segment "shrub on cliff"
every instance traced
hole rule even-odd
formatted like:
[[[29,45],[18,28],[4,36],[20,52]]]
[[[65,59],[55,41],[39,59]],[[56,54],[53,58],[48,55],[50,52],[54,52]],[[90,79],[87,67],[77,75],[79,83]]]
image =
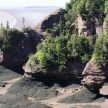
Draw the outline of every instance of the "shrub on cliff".
[[[36,57],[39,62],[40,65],[41,63],[42,68],[46,69],[47,70],[56,69],[60,71],[64,69],[65,67],[66,62],[67,58],[67,46],[66,48],[67,39],[65,37],[61,36],[59,37],[55,37],[57,38],[51,37],[49,37],[43,42],[38,46],[38,50],[36,54]]]
[[[69,53],[69,58],[72,58],[81,60],[82,63],[86,63],[88,60],[89,62],[89,60],[91,57],[92,52],[93,48],[91,44],[90,46],[90,41],[89,37],[86,37],[82,35],[83,36],[78,36],[74,35],[68,40],[67,47],[69,51],[68,55]]]
[[[37,53],[34,55],[35,59],[34,60],[38,61],[39,64],[45,73],[46,72],[53,70],[60,72],[66,71],[67,69],[66,64],[67,66],[67,63],[71,60],[78,60],[82,62],[83,63],[85,63],[89,61],[91,57],[92,53],[91,47],[89,42],[89,38],[84,36],[78,36],[74,35],[70,36],[65,36],[61,35],[60,37],[52,37],[50,36],[45,39],[42,43],[38,45],[37,49]]]
[[[96,15],[96,13],[99,14],[100,13],[104,13],[105,7],[106,3],[107,5],[107,0],[70,0],[70,2],[66,4],[66,8],[68,12],[70,11],[74,13],[74,11],[78,14],[76,15],[81,14],[79,15],[84,15],[89,14],[86,16],[90,17],[88,16],[92,17]]]
[[[9,50],[16,45],[18,45],[19,41],[20,43],[24,37],[24,33],[20,31],[19,31],[16,29],[12,29],[9,27],[5,27],[7,28],[2,27],[1,29],[0,27],[0,48],[3,50]]]
[[[97,38],[94,52],[93,57],[96,61],[98,65],[103,66],[105,66],[108,62],[108,33],[105,34],[105,35],[98,37],[98,40]]]

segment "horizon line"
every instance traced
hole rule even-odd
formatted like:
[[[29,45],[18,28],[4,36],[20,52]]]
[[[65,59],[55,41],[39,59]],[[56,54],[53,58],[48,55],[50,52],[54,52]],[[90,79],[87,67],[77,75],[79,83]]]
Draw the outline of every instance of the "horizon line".
[[[31,6],[19,7],[4,7],[0,8],[0,10],[3,9],[14,9],[27,8],[37,8],[42,7],[40,8],[44,7],[42,8],[47,7],[54,7],[65,8],[65,6],[55,6],[51,5],[53,6]]]

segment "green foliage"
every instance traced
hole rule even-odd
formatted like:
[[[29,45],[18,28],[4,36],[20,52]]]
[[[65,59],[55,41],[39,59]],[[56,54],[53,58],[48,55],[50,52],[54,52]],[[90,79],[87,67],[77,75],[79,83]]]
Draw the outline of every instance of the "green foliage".
[[[84,12],[85,10],[85,8],[86,0],[79,0],[79,3],[77,3],[77,8],[76,6],[78,14],[80,14]]]
[[[95,48],[94,52],[93,57],[96,61],[98,65],[103,66],[105,66],[108,62],[108,32],[107,34],[99,37],[98,38],[96,42]]]
[[[83,15],[82,14],[88,13],[88,15],[95,15],[95,13],[99,13],[99,12],[103,13],[104,11],[104,4],[107,5],[107,0],[70,0],[70,3],[67,4],[66,7],[68,11],[72,10],[72,11],[76,10],[74,11],[77,12],[77,16],[79,14]]]
[[[86,0],[85,10],[89,12],[89,14],[95,15],[95,13],[99,13],[99,12],[103,13],[104,11],[104,6],[105,0]]]
[[[47,37],[47,39],[38,46],[38,50],[36,54],[35,55],[35,56],[39,62],[42,68],[45,70],[58,69],[60,71],[64,69],[65,68],[64,64],[65,66],[67,53],[66,49],[67,51],[66,47],[66,43],[67,39],[65,37],[59,36],[61,37],[55,37],[57,38],[51,37]]]
[[[20,43],[24,37],[24,36],[23,32],[21,32],[15,29],[11,29],[9,26],[9,24],[8,22],[6,28],[2,27],[0,29],[0,48],[5,51],[5,50],[9,50],[13,48],[11,47],[15,47],[13,46],[18,45],[19,41]]]
[[[83,36],[78,36],[74,35],[70,36],[65,36],[61,35],[60,37],[52,37],[50,36],[45,39],[42,43],[38,45],[37,49],[37,53],[34,55],[35,59],[36,60],[37,60],[41,67],[45,72],[47,72],[51,70],[55,70],[59,72],[62,72],[66,70],[67,69],[66,66],[69,60],[78,60],[78,59],[84,63],[85,63],[90,60],[90,58],[92,54],[91,47],[90,49],[89,39],[87,37]]]
[[[3,39],[4,35],[3,37],[4,28],[1,27],[0,32],[0,49],[2,47],[3,43]]]
[[[105,13],[108,14],[108,0],[106,0],[105,3]]]
[[[47,32],[53,36],[59,36],[64,32],[65,28],[65,19],[60,19],[59,23],[57,25],[56,23],[52,25],[54,26],[51,28],[47,28],[46,31]]]
[[[92,45],[91,47],[89,40],[90,41],[88,37],[83,36],[79,36],[73,35],[68,42],[67,46],[69,51],[70,52],[68,56],[71,58],[78,59],[79,59],[84,63],[85,63],[90,60],[90,59],[92,53],[92,49],[91,51],[92,47],[91,49]]]
[[[107,15],[104,20],[107,25],[108,25],[108,15]],[[107,31],[108,31],[108,30],[107,29]]]
[[[36,63],[36,61],[35,57],[36,59],[35,55],[29,55],[29,59],[26,65],[32,70]]]

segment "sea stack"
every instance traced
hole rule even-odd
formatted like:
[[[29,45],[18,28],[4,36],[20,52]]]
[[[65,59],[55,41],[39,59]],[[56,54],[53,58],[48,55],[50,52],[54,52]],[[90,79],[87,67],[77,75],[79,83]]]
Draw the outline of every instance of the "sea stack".
[[[91,91],[95,93],[99,94],[99,89],[102,88],[102,87],[104,83],[106,78],[105,77],[105,73],[102,68],[97,65],[96,63],[93,59],[89,61],[86,66],[83,72],[82,73],[83,77],[82,84],[86,87]]]

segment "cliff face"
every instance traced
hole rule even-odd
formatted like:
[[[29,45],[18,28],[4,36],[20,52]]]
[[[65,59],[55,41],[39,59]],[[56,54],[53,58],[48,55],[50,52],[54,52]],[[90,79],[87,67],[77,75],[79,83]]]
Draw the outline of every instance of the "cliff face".
[[[86,36],[90,36],[95,35],[99,36],[103,34],[106,30],[108,27],[106,22],[105,20],[104,22],[105,16],[101,16],[101,15],[96,18],[95,17],[93,21],[86,22],[88,21],[84,20],[83,16],[79,15],[78,15],[74,23],[73,24],[75,28],[75,30],[76,28],[79,35],[82,34],[84,34]]]

